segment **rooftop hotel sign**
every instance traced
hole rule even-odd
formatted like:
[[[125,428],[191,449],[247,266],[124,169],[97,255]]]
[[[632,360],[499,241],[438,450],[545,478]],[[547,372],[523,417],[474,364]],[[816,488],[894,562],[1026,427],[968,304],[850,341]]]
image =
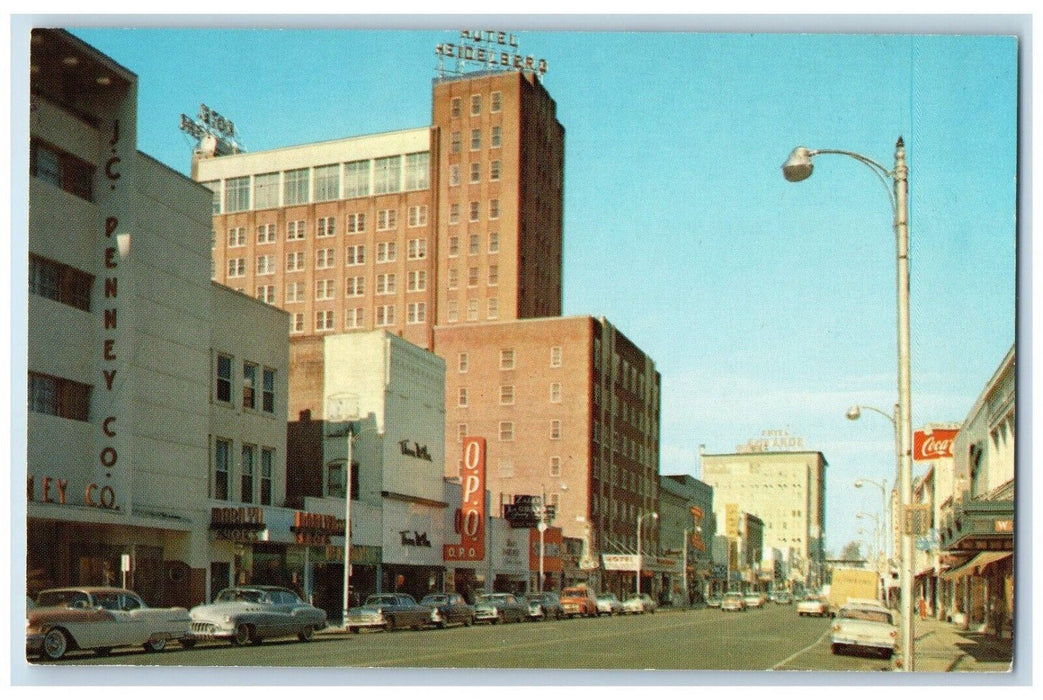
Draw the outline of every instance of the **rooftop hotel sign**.
[[[521,71],[530,71],[542,76],[546,73],[548,65],[546,60],[528,55],[523,56],[518,51],[518,43],[516,35],[502,31],[490,30],[462,30],[459,43],[442,43],[436,46],[435,53],[441,58],[457,59],[461,63],[476,65],[489,69],[511,69]]]

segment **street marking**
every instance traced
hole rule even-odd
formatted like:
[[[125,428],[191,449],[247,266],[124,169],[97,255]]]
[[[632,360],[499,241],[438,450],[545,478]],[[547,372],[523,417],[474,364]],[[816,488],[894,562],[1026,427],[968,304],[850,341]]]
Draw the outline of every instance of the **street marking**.
[[[788,657],[767,670],[771,671],[778,670],[797,657],[809,651],[823,642],[830,633],[830,629],[827,629],[818,640],[817,640],[810,645]]]

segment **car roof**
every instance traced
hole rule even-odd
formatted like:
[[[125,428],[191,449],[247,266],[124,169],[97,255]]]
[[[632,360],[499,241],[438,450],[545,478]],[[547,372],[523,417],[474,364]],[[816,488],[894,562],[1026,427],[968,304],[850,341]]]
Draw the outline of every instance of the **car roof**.
[[[45,593],[60,592],[66,591],[71,592],[82,592],[90,594],[107,593],[124,593],[138,595],[132,591],[124,588],[100,586],[68,586],[48,589],[41,591],[36,595],[38,596]]]

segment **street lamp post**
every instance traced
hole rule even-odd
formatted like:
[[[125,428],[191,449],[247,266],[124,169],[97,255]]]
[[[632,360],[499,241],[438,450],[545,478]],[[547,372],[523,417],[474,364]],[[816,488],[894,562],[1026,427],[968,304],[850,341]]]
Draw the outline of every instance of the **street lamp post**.
[[[365,428],[357,433],[353,431],[353,423],[349,421],[347,425],[347,462],[345,468],[344,482],[345,512],[343,595],[343,614],[342,623],[346,628],[350,606],[350,585],[351,565],[350,561],[351,549],[351,499],[352,471],[354,446],[356,442],[363,433],[371,431],[381,434],[373,428]]]
[[[657,520],[659,516],[657,512],[653,512],[640,515],[638,515],[636,523],[637,527],[637,545],[636,568],[636,592],[639,596],[641,592],[641,571],[642,567],[641,534],[641,523],[644,518],[651,518]]]
[[[891,182],[888,192],[892,208],[896,250],[896,305],[899,415],[898,426],[900,503],[903,517],[898,518],[902,527],[900,573],[902,633],[901,654],[904,671],[914,671],[912,590],[913,576],[913,539],[911,531],[904,525],[904,514],[912,501],[912,460],[910,339],[909,305],[909,240],[908,169],[903,138],[899,137],[895,145],[894,166],[891,171],[873,160],[853,152],[833,149],[811,150],[804,147],[796,147],[782,167],[783,175],[788,181],[797,182],[809,178],[813,171],[812,158],[821,154],[834,154],[848,156],[869,167],[885,187]]]
[[[879,482],[870,479],[860,478],[854,482],[854,487],[861,488],[868,483],[880,489],[882,499],[881,504],[880,548],[881,568],[881,600],[887,602],[887,587],[886,583],[890,568],[888,533],[887,527],[893,528],[893,523],[888,516],[886,481]]]

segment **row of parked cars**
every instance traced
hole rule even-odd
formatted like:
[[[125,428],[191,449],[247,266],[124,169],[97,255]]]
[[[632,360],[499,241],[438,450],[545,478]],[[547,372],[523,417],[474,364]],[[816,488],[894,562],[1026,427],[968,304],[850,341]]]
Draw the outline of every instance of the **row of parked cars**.
[[[91,650],[100,655],[108,655],[114,648],[139,646],[156,653],[173,641],[188,649],[200,641],[224,640],[236,645],[259,644],[266,638],[297,636],[304,643],[327,626],[326,612],[309,604],[293,591],[279,586],[251,585],[227,588],[219,592],[212,603],[192,607],[151,608],[132,590],[107,587],[73,587],[45,590],[34,599],[27,599],[26,656],[57,660],[71,650]],[[493,624],[583,616],[654,613],[657,605],[646,593],[621,601],[612,593],[595,597],[587,585],[566,588],[560,597],[551,591],[520,596],[508,593],[480,594],[472,606],[459,593],[432,593],[418,602],[410,595],[396,592],[370,595],[362,605],[349,610],[345,627],[356,634],[364,628],[389,631],[405,628],[445,627],[454,623],[469,626],[482,621]]]

